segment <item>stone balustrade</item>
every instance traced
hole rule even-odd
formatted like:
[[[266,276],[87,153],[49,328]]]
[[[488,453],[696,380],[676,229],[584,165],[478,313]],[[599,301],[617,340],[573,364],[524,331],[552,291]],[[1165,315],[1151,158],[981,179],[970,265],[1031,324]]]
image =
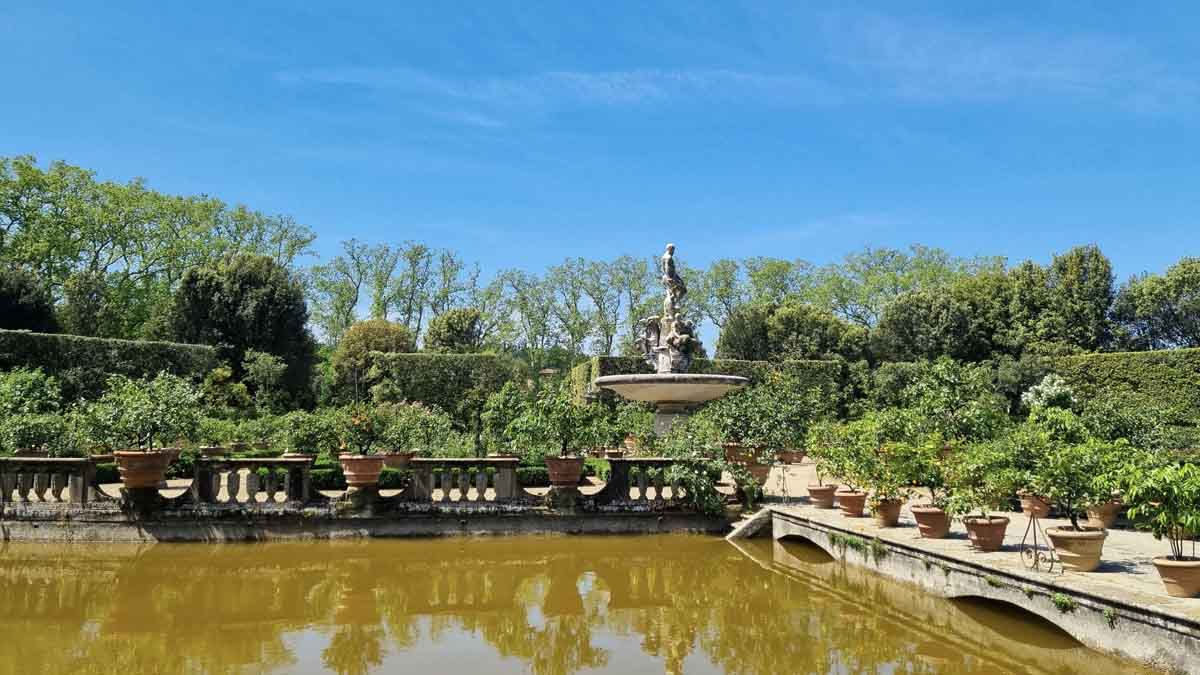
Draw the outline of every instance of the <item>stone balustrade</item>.
[[[400,501],[448,503],[514,502],[526,498],[517,481],[517,469],[520,459],[505,457],[490,457],[486,458],[415,458],[410,462],[411,482],[399,496]]]
[[[0,503],[41,503],[77,505],[82,506],[95,499],[98,493],[95,486],[95,464],[87,458],[0,457]]]
[[[196,460],[192,490],[196,501],[202,504],[240,504],[249,505],[285,502],[304,504],[314,497],[311,487],[311,469],[314,459],[310,456],[299,457],[259,458],[201,458]],[[265,477],[259,474],[265,468]]]
[[[647,457],[645,458],[609,458],[611,473],[606,485],[596,496],[596,504],[604,506],[647,506],[655,508],[664,508],[678,505],[685,493],[678,483],[667,484],[665,476],[666,471],[676,460],[659,457]]]

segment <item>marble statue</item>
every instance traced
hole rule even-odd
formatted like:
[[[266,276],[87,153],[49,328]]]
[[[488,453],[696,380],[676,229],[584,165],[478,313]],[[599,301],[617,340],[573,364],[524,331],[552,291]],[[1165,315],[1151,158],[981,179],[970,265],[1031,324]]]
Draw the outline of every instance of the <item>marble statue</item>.
[[[646,360],[659,373],[686,373],[694,355],[703,348],[695,333],[695,329],[692,323],[683,318],[680,308],[687,291],[686,285],[678,271],[674,258],[675,244],[668,244],[659,262],[662,283],[666,291],[661,315],[648,317],[639,322],[640,334],[636,341]]]

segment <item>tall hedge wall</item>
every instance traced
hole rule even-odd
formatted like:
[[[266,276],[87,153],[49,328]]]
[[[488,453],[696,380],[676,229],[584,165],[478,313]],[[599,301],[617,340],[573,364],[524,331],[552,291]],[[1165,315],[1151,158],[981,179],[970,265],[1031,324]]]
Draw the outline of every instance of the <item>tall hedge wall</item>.
[[[1052,368],[1075,389],[1078,398],[1087,399],[1102,394],[1133,394],[1169,407],[1180,421],[1197,422],[1200,418],[1200,348],[1137,352],[1100,353],[1063,357],[1054,360]]]
[[[47,334],[22,331],[0,330],[0,370],[19,367],[38,368],[57,377],[62,384],[64,397],[70,400],[98,395],[102,391],[107,374],[120,374],[132,377],[152,376],[161,371],[200,379],[218,363],[216,351],[208,346],[164,342],[106,339],[60,334]]]
[[[836,361],[794,360],[775,362],[720,359],[697,359],[691,364],[690,373],[735,375],[746,377],[753,382],[759,381],[772,370],[786,372],[801,379],[806,385],[819,388],[831,395],[838,394],[842,380],[842,364]],[[594,395],[609,396],[608,392],[595,392],[590,384],[599,376],[633,374],[649,374],[654,371],[639,357],[594,357],[572,369],[571,378],[576,395],[581,398]]]
[[[508,381],[516,377],[518,372],[516,364],[509,356],[490,354],[381,353],[373,351],[368,357],[366,385],[376,394],[390,400],[406,400],[434,404],[454,416],[471,388],[484,395],[498,390]]]

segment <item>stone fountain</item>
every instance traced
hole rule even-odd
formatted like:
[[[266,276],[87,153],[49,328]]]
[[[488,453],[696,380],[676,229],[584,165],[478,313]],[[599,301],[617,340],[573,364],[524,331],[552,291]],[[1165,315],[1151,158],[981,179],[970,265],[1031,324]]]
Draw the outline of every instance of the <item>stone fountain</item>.
[[[640,335],[636,342],[646,361],[656,371],[652,374],[612,375],[599,377],[593,382],[596,387],[610,390],[628,400],[653,403],[655,410],[655,434],[665,435],[677,420],[688,415],[703,403],[722,397],[730,391],[748,384],[748,379],[740,376],[687,373],[694,355],[702,347],[692,323],[684,319],[680,311],[680,304],[688,290],[676,267],[673,244],[668,244],[659,264],[662,282],[666,290],[661,315],[648,317],[638,323]]]

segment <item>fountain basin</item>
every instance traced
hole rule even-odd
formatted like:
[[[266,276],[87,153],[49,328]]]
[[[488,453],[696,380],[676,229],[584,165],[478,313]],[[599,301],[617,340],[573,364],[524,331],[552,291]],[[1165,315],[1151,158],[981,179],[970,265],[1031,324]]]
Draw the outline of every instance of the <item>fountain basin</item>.
[[[746,377],[726,375],[691,373],[664,373],[658,374],[611,375],[597,378],[593,383],[598,387],[611,390],[627,400],[691,407],[722,397],[730,391],[748,385],[749,381]]]

